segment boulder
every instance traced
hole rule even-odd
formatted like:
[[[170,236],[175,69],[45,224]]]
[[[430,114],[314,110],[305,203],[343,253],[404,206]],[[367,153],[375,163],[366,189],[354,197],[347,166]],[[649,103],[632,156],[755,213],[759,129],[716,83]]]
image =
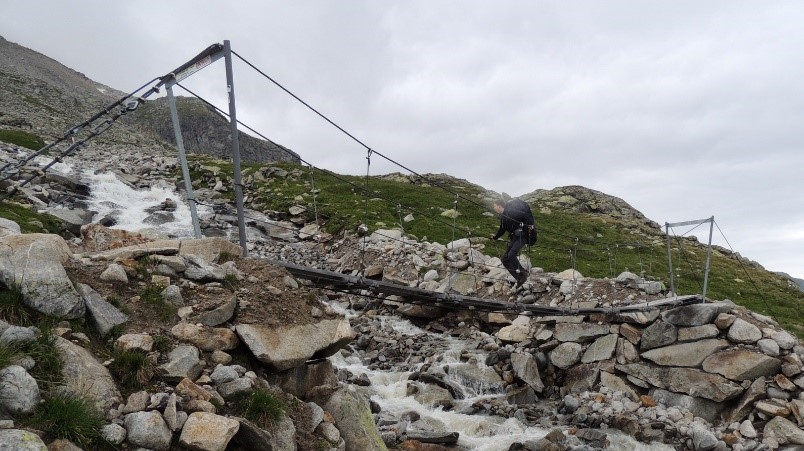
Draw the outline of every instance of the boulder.
[[[83,300],[96,328],[100,334],[104,336],[115,327],[123,324],[128,321],[128,316],[108,302],[98,293],[88,285],[78,283],[76,287]]]
[[[658,320],[643,330],[640,345],[641,350],[646,351],[655,348],[672,344],[676,342],[678,332],[675,326],[662,320]]]
[[[204,351],[222,351],[235,349],[239,342],[237,335],[232,330],[225,328],[215,328],[207,326],[201,326],[194,324],[182,322],[171,328],[171,334],[179,340],[190,343]]]
[[[690,411],[694,416],[702,418],[714,424],[718,421],[720,412],[723,408],[722,404],[706,399],[673,392],[661,389],[655,388],[650,390],[649,395],[656,401],[663,404],[668,407],[678,407],[682,409]]]
[[[581,363],[588,363],[611,359],[614,355],[616,349],[618,334],[608,334],[597,339],[589,346],[581,358]]]
[[[771,377],[777,374],[781,367],[781,361],[777,359],[758,352],[751,351],[746,349],[730,349],[732,350],[721,351],[708,356],[703,362],[703,369],[708,372],[720,374],[734,381],[753,380],[759,377]]]
[[[725,340],[715,339],[708,339],[696,342],[677,344],[659,348],[652,349],[641,354],[642,358],[649,360],[657,364],[665,366],[698,367],[708,357],[714,352],[727,348],[729,346],[729,342]]]
[[[237,303],[237,297],[233,294],[220,305],[212,310],[201,312],[190,317],[190,321],[200,323],[207,326],[217,326],[230,320],[234,313]]]
[[[23,295],[23,301],[25,305],[46,315],[68,319],[81,318],[85,312],[85,303],[74,287],[62,265],[72,256],[64,239],[57,235],[47,234],[25,234],[23,235],[11,235],[0,238],[0,281],[7,286],[18,285]]]
[[[560,344],[549,353],[549,358],[552,364],[559,368],[566,369],[576,364],[580,360],[582,352],[582,346],[579,344],[571,341]]]
[[[271,327],[254,324],[240,324],[236,326],[237,333],[257,359],[278,371],[286,370],[300,365],[311,358],[319,358],[328,357],[354,339],[356,335],[350,325],[348,320],[342,318],[322,321],[315,324],[297,325],[287,325],[276,327]]]
[[[786,418],[778,417],[774,417],[766,424],[763,431],[765,439],[772,439],[781,445],[789,444],[804,445],[804,430],[800,429],[796,424]]]
[[[601,336],[609,334],[610,329],[608,324],[604,324],[582,323],[578,324],[564,323],[560,323],[555,325],[554,338],[563,342],[569,342],[590,341]]]
[[[115,405],[121,402],[122,398],[114,380],[106,367],[101,364],[89,351],[61,337],[56,337],[56,344],[62,363],[62,372],[64,379],[63,385],[60,389],[75,396],[89,399],[100,412],[106,412]]]
[[[193,346],[176,346],[168,355],[168,362],[156,368],[166,380],[175,381],[179,381],[186,378],[194,380],[199,377],[204,366],[203,362],[199,359],[199,352],[197,348]]]
[[[0,238],[11,235],[21,235],[21,229],[19,225],[15,222],[11,220],[4,218],[0,218]]]
[[[11,365],[0,370],[0,406],[10,413],[17,415],[21,414],[26,415],[32,413],[41,399],[39,388],[36,381],[23,367],[16,365]]]
[[[749,344],[755,343],[762,338],[762,332],[758,327],[740,318],[736,318],[730,328],[727,334],[727,338],[734,343]]]
[[[179,439],[179,444],[191,449],[207,451],[224,451],[230,441],[239,430],[240,424],[238,420],[225,417],[210,413],[202,412],[193,412],[187,419],[182,429]]]
[[[666,389],[675,392],[708,399],[718,402],[722,402],[736,397],[743,393],[744,389],[739,385],[719,375],[707,373],[697,369],[673,367],[660,367],[639,363],[620,365],[619,363],[615,368],[633,377],[646,381],[654,387]]]
[[[0,446],[4,449],[16,451],[47,451],[47,447],[40,437],[30,431],[15,429],[0,429]]]
[[[267,376],[269,382],[273,385],[277,385],[284,391],[292,394],[302,399],[308,399],[308,394],[312,393],[315,388],[320,387],[327,387],[334,391],[338,384],[338,380],[332,364],[328,359],[322,361],[304,364],[282,372],[269,374]]]
[[[335,392],[324,406],[324,409],[332,414],[341,436],[346,441],[346,448],[350,450],[373,451],[388,450],[385,445],[376,427],[368,400],[361,396],[351,385]]]
[[[126,415],[124,420],[127,433],[127,440],[129,444],[157,451],[169,451],[172,438],[172,433],[162,416],[158,411],[141,411]]]
[[[541,393],[545,387],[541,379],[536,360],[531,354],[513,353],[511,356],[511,364],[515,375],[521,379],[538,393]]]
[[[662,320],[667,323],[679,327],[699,326],[711,323],[719,312],[720,308],[719,304],[706,303],[708,304],[695,304],[679,307],[666,311],[661,314]]]

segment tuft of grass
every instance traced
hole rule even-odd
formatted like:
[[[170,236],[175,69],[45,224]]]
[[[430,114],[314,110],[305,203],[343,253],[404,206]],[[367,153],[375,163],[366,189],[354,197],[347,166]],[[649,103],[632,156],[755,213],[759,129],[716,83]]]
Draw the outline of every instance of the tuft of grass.
[[[153,349],[163,354],[168,352],[171,350],[172,344],[171,340],[167,336],[163,335],[153,335]]]
[[[60,393],[45,399],[27,421],[30,426],[36,429],[45,431],[48,436],[70,440],[85,449],[95,449],[105,443],[101,437],[101,429],[105,423],[103,416],[88,400],[64,393]]]
[[[0,132],[0,141],[3,141],[33,150],[40,150],[45,144],[40,136],[20,130],[14,130],[2,129]]]
[[[259,388],[248,393],[244,393],[236,397],[233,402],[235,409],[245,418],[261,427],[266,427],[281,419],[287,408],[286,404],[277,396],[265,389]]]
[[[63,382],[61,357],[56,342],[56,337],[50,328],[40,324],[41,331],[40,335],[34,340],[21,344],[19,348],[20,354],[28,355],[36,361],[36,365],[31,369],[30,374],[37,382],[41,389],[47,392],[58,386]]]
[[[233,292],[237,291],[239,287],[240,282],[235,274],[228,274],[224,276],[223,287]]]
[[[5,343],[0,343],[0,369],[4,368],[11,365],[15,363],[20,356],[18,350],[9,346]]]
[[[144,352],[137,350],[127,350],[113,352],[113,361],[109,367],[110,372],[119,380],[124,387],[133,390],[140,389],[149,383],[155,372],[155,368],[154,364],[151,360]]]
[[[38,213],[30,206],[19,204],[14,202],[4,201],[0,203],[0,216],[13,221],[17,223],[23,233],[59,233],[64,229],[63,222],[59,219],[50,215]]]
[[[160,320],[165,321],[170,321],[175,317],[177,310],[174,306],[164,300],[163,296],[161,294],[164,288],[157,285],[148,285],[140,294],[140,299],[150,305],[154,310]]]
[[[31,326],[31,316],[23,303],[24,296],[20,286],[16,284],[9,284],[11,285],[0,290],[0,319],[12,324],[24,326]]]

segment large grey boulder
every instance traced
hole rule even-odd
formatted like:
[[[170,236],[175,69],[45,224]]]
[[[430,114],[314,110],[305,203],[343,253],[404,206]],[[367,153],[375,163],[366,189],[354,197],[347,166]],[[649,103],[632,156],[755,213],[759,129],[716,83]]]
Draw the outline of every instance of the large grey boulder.
[[[549,354],[549,359],[553,365],[559,368],[566,369],[579,362],[582,352],[582,347],[579,343],[571,342],[565,342],[553,349]]]
[[[138,446],[156,451],[169,451],[172,438],[172,433],[162,416],[158,411],[142,411],[126,415],[124,421],[127,432],[127,440],[131,445]]]
[[[735,343],[750,344],[755,343],[762,338],[762,332],[758,327],[738,317],[731,326],[727,334],[727,338],[731,341]]]
[[[62,265],[70,258],[71,253],[64,239],[57,235],[47,234],[27,234],[23,235],[11,235],[0,238],[0,280],[7,286],[17,285],[21,288],[25,305],[46,315],[69,319],[80,318],[85,312],[84,302],[75,289]]]
[[[327,403],[323,406],[325,410],[331,413],[335,420],[336,425],[342,437],[345,441],[347,450],[375,451],[387,449],[376,427],[368,401],[351,386],[347,386],[343,389],[339,390],[332,395]]]
[[[0,429],[0,450],[17,451],[47,451],[47,447],[40,437],[30,431],[15,429]]]
[[[214,414],[205,412],[195,412],[190,414],[183,426],[179,440],[179,444],[188,448],[196,450],[209,451],[224,451],[232,438],[236,434],[240,427],[240,422],[235,419],[228,418]]]
[[[4,409],[13,414],[29,414],[33,412],[41,399],[39,388],[35,379],[27,373],[24,367],[16,365],[11,365],[0,370],[0,404]]]
[[[123,324],[128,321],[128,316],[108,302],[98,293],[88,285],[78,283],[76,287],[79,294],[81,295],[98,332],[105,336],[109,331],[115,327]]]
[[[347,319],[340,319],[324,320],[314,324],[298,325],[288,325],[276,327],[271,327],[254,324],[240,324],[236,326],[236,332],[258,360],[279,371],[286,370],[300,365],[312,358],[328,357],[353,340],[356,336]]]
[[[106,367],[101,364],[89,351],[61,337],[56,337],[56,344],[62,363],[62,373],[64,377],[64,385],[61,389],[70,394],[90,399],[99,411],[106,412],[112,407],[121,402],[122,398],[113,378]]]
[[[666,346],[675,343],[677,339],[678,331],[677,327],[671,324],[661,320],[657,320],[649,326],[643,330],[639,348],[644,351],[659,347]]]

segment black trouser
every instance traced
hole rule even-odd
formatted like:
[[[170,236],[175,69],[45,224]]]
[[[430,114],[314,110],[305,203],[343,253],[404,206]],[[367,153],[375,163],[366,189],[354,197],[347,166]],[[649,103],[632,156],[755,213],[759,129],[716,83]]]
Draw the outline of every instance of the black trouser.
[[[518,256],[522,248],[527,244],[526,237],[522,234],[515,234],[511,234],[508,246],[504,254],[501,259],[505,268],[509,271],[516,281],[520,281],[522,278],[527,277],[527,273],[518,260]]]

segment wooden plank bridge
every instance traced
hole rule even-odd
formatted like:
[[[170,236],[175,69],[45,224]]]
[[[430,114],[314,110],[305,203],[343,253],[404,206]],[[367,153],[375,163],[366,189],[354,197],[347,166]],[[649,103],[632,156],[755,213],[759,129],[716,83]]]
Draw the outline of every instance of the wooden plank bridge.
[[[315,285],[341,291],[364,290],[369,291],[373,295],[397,295],[396,302],[424,305],[456,310],[475,310],[487,312],[516,313],[537,316],[563,316],[597,314],[616,314],[642,312],[660,308],[671,308],[691,304],[704,302],[703,296],[697,295],[677,296],[610,308],[574,308],[509,302],[451,293],[436,292],[414,287],[405,286],[385,281],[365,278],[361,275],[353,275],[302,266],[283,261],[269,260],[271,264],[282,266],[297,278],[309,280]]]

